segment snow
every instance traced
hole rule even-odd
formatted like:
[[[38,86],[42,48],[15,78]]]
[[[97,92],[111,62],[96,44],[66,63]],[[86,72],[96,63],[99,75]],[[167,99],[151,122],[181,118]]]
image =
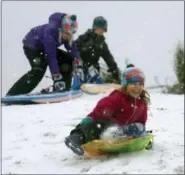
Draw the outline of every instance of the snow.
[[[158,88],[151,91],[152,103],[149,111],[148,128],[153,129],[155,136],[155,142],[153,150],[136,153],[117,157],[111,160],[83,160],[76,156],[64,145],[63,140],[80,120],[87,115],[101,98],[107,94],[95,95],[86,95],[74,100],[53,104],[22,106],[2,106],[2,173],[27,174],[59,174],[68,173],[75,174],[79,173],[84,174],[98,174],[102,173],[111,174],[117,173],[126,174],[148,174],[146,173],[158,174],[169,173],[180,174],[184,173],[184,96],[160,94]],[[75,38],[92,26],[92,22],[95,16],[103,15],[108,21],[108,32],[105,34],[107,43],[117,63],[122,70],[125,68],[125,59],[129,58],[133,63],[144,71],[146,76],[146,86],[154,85],[158,80],[161,84],[168,83],[173,84],[176,79],[173,68],[173,57],[175,52],[175,48],[179,41],[183,42],[184,36],[184,9],[183,2],[140,2],[116,1],[103,2],[88,1],[84,2],[60,1],[44,2],[3,1],[2,6],[2,94],[4,96],[8,90],[18,78],[30,69],[29,64],[23,52],[22,45],[22,40],[28,31],[33,27],[47,22],[49,15],[55,12],[65,12],[71,14],[76,14],[79,21],[79,29]],[[48,78],[44,78],[40,84],[34,90],[35,92],[52,84],[52,80]],[[113,6],[117,13],[109,13],[114,11],[113,10]],[[50,76],[48,68],[46,74]],[[156,66],[150,63],[156,63]],[[104,62],[101,58],[100,62]]]
[[[64,139],[74,127],[84,117],[93,109],[99,99],[105,96],[107,94],[93,95],[84,95],[78,99],[54,104],[33,105],[25,106],[2,106],[2,173],[6,174],[10,173],[15,174],[61,174],[65,173],[76,174],[112,174],[116,173],[121,174],[144,174],[151,173],[162,174],[166,173],[173,174],[184,174],[184,95],[171,95],[161,94],[157,92],[151,92],[152,103],[149,107],[147,128],[153,130],[155,136],[154,139],[154,146],[152,150],[123,155],[121,155],[116,158],[109,160],[104,159],[84,160],[73,154],[73,152],[66,147],[64,143]]]

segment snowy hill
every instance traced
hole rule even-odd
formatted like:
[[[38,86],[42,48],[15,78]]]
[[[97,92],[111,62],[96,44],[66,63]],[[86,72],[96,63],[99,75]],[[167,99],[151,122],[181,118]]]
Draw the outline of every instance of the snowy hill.
[[[67,173],[74,174],[78,173],[91,174],[97,174],[102,173],[111,174],[115,173],[122,174],[133,174],[152,173],[161,174],[165,173],[176,174],[184,174],[184,96],[174,95],[168,95],[156,93],[151,93],[152,103],[150,107],[147,128],[153,130],[155,134],[155,142],[153,150],[120,156],[111,160],[83,160],[74,155],[71,151],[66,148],[63,142],[64,137],[68,135],[70,131],[95,105],[104,95],[99,95],[95,96],[85,95],[78,99],[66,102],[55,104],[20,106],[2,106],[2,173],[25,174],[41,174],[60,174]]]
[[[81,160],[65,147],[63,141],[70,131],[86,114],[90,112],[95,105],[104,95],[90,96],[84,94],[81,98],[56,104],[21,106],[2,106],[2,173],[27,174],[61,174],[66,173],[75,174],[80,173],[85,174],[114,173],[125,174],[144,173],[161,174],[166,173],[180,174],[184,173],[184,96],[160,94],[158,88],[151,91],[152,100],[152,104],[149,111],[148,128],[153,130],[155,134],[155,144],[153,150],[123,156],[110,160]],[[159,79],[160,84],[165,84],[166,76],[173,84],[176,80],[173,68],[173,56],[177,42],[184,40],[184,9],[183,2],[173,2],[117,1],[28,1],[4,1],[2,4],[2,96],[4,96],[10,87],[25,73],[30,70],[30,66],[23,52],[22,45],[22,40],[31,28],[47,22],[49,15],[55,12],[61,12],[78,15],[79,29],[75,37],[76,38],[92,26],[92,22],[95,16],[103,15],[108,21],[108,32],[105,34],[107,43],[113,55],[121,70],[125,68],[125,58],[130,58],[136,66],[140,67],[146,74],[146,86],[156,85],[155,77]],[[37,88],[33,89],[36,91],[51,85],[52,81],[48,78],[44,78]],[[45,74],[50,76],[49,68]]]

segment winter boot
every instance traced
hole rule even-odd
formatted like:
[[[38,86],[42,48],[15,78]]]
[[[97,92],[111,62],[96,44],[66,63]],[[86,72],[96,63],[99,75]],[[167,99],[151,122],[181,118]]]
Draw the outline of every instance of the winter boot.
[[[76,154],[80,156],[84,154],[84,150],[79,146],[82,145],[84,142],[84,138],[82,134],[80,133],[72,133],[72,134],[65,138],[65,142],[66,146],[70,149]]]

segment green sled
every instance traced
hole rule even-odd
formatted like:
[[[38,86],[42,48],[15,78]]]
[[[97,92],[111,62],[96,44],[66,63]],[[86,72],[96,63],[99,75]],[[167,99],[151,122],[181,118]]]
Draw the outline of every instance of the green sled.
[[[87,155],[91,156],[95,156],[102,155],[110,153],[125,153],[139,151],[146,149],[150,149],[152,148],[153,140],[153,136],[152,131],[151,131],[147,133],[147,135],[135,138],[125,138],[117,140],[94,140],[83,145],[82,146]]]

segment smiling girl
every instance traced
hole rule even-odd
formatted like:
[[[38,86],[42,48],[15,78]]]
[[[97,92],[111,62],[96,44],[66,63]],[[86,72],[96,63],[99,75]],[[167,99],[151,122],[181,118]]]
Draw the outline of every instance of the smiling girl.
[[[83,155],[84,153],[83,149],[79,146],[95,139],[99,139],[104,130],[109,127],[114,125],[118,126],[119,130],[117,134],[123,136],[127,137],[131,136],[138,137],[145,133],[146,133],[145,125],[147,120],[147,116],[148,104],[150,103],[150,99],[149,95],[145,89],[144,90],[145,77],[143,72],[132,64],[126,66],[127,67],[123,73],[121,83],[122,81],[122,88],[115,90],[108,96],[101,99],[91,113],[88,114],[74,130],[72,130],[69,136],[65,138],[65,145],[69,148],[75,153],[79,155]]]

